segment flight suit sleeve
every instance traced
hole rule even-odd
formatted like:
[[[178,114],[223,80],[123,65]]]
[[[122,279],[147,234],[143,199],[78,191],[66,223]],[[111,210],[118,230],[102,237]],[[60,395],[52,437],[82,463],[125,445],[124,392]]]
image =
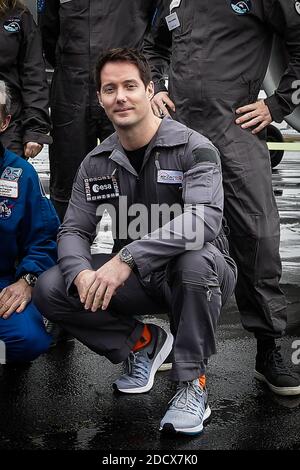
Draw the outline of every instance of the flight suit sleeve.
[[[283,38],[289,58],[287,69],[285,71],[274,94],[269,97],[265,100],[273,119],[277,122],[281,122],[285,117],[291,113],[299,103],[296,99],[296,86],[298,80],[298,87],[299,89],[300,71],[300,3],[295,0],[264,0],[265,16],[267,24],[271,27],[273,31]]]
[[[48,87],[46,79],[45,66],[42,54],[42,48],[40,34],[37,26],[34,21],[32,16],[29,11],[25,11],[22,16],[22,43],[20,48],[19,61],[19,72],[20,76],[23,110],[22,116],[23,140],[24,145],[28,141],[44,144],[52,143],[52,138],[47,134],[50,130],[50,121],[48,103]]]
[[[32,273],[38,275],[53,266],[57,261],[57,245],[56,240],[59,224],[59,220],[53,206],[46,196],[39,180],[38,176],[33,168],[32,168],[24,181],[20,180],[20,186],[19,191],[24,203],[23,217],[17,237],[17,242],[19,250],[18,257],[19,261],[16,271],[16,280],[26,273]]]
[[[182,213],[156,231],[149,234],[139,240],[130,243],[127,247],[133,257],[139,272],[142,278],[164,266],[175,257],[187,251],[194,250],[200,250],[206,242],[214,240],[217,236],[221,228],[223,212],[223,193],[221,167],[219,154],[216,148],[211,144],[199,144],[196,139],[190,139],[195,141],[189,143],[186,152],[187,167],[183,177],[183,199],[184,207]]]
[[[143,51],[150,65],[153,80],[156,94],[161,91],[167,91],[167,88],[165,84],[165,78],[168,74],[172,45],[172,37],[171,33],[168,29],[165,17],[170,13],[169,9],[170,1],[162,0],[158,2],[156,11],[153,18],[151,30],[146,36],[144,40],[144,46]]]
[[[60,228],[58,236],[58,256],[60,268],[65,280],[68,292],[71,287],[76,276],[82,271],[86,269],[92,269],[92,259],[90,249],[91,245],[96,233],[97,217],[95,204],[86,201],[84,181],[88,176],[87,168],[89,168],[89,156],[82,163],[75,178],[71,197],[63,223]]]
[[[45,55],[46,59],[53,68],[56,64],[55,56],[56,46],[60,33],[60,20],[59,16],[60,0],[46,0],[45,6],[43,11],[40,17],[40,26],[42,37],[43,48]]]

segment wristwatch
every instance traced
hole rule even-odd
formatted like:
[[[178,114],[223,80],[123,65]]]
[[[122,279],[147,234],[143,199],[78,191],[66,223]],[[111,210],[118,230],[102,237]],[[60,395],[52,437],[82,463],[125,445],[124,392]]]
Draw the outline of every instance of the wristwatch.
[[[124,262],[132,269],[134,269],[135,265],[135,262],[128,248],[124,247],[125,248],[122,248],[118,254],[120,259]]]
[[[33,287],[35,286],[37,280],[37,276],[31,273],[26,273],[20,277],[20,279],[24,279],[28,285],[28,286]]]

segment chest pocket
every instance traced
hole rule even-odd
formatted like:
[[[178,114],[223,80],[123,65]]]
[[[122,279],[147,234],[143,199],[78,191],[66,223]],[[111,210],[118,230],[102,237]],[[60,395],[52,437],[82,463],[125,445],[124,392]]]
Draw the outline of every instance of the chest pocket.
[[[185,204],[209,204],[212,202],[213,190],[213,174],[214,170],[212,165],[202,165],[202,164],[188,171],[184,174],[183,187],[183,200]]]

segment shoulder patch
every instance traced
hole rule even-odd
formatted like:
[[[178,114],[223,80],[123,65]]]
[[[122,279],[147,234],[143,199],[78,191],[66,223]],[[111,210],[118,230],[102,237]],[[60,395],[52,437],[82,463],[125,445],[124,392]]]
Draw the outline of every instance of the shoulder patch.
[[[20,32],[21,28],[20,23],[21,20],[20,17],[14,17],[16,18],[11,18],[5,21],[3,25],[4,30],[5,30],[10,33],[15,33]]]
[[[217,151],[212,149],[212,148],[203,147],[199,147],[195,149],[194,149],[192,153],[193,157],[195,163],[200,163],[209,162],[217,164],[220,164],[220,159],[217,153]]]

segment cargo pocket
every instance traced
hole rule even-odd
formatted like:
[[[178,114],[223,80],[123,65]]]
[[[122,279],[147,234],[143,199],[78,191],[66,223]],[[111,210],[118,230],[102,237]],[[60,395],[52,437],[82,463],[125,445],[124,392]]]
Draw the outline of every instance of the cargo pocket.
[[[198,165],[198,166],[188,171],[184,174],[183,183],[183,200],[185,204],[209,204],[212,202],[213,190],[213,170],[212,165]]]

